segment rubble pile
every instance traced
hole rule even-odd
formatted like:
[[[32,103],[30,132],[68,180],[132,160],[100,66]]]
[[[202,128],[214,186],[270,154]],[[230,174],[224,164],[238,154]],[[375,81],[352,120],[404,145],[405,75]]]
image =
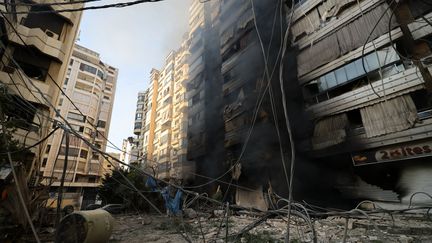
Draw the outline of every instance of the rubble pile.
[[[286,217],[270,217],[263,220],[260,215],[240,213],[227,217],[222,212],[208,213],[194,212],[191,219],[188,213],[182,217],[171,217],[148,215],[130,215],[116,216],[117,225],[109,242],[157,242],[161,243],[176,242],[226,242],[227,238],[229,242],[284,242],[287,228]],[[346,219],[342,217],[330,217],[319,219],[312,219],[317,239],[317,242],[343,242],[345,236],[346,242],[430,242],[432,238],[432,221],[425,215],[408,214],[391,216],[383,214],[367,218],[358,217]],[[311,227],[302,219],[292,216],[290,230],[290,242],[313,242],[313,233]]]

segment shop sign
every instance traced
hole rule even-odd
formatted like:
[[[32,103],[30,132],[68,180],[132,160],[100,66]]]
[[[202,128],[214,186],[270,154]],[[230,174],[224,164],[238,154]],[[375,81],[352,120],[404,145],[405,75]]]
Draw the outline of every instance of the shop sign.
[[[364,151],[356,152],[351,154],[352,159],[354,166],[358,166],[370,164],[388,162],[402,160],[418,158],[432,156],[432,140],[427,142],[410,144],[402,144],[398,146],[384,147],[376,150]]]

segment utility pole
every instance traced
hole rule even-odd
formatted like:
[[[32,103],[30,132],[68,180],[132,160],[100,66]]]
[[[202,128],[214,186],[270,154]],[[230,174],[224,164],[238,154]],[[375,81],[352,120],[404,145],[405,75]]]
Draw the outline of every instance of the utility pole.
[[[432,54],[431,50],[427,43],[423,41],[419,41],[414,39],[408,26],[408,24],[412,23],[416,20],[412,15],[411,11],[408,4],[406,0],[399,0],[393,10],[395,16],[397,21],[398,22],[403,33],[402,42],[403,47],[405,48],[412,58],[413,63],[417,66],[425,82],[426,90],[430,93],[432,93],[432,76],[428,69],[424,66],[420,59]]]

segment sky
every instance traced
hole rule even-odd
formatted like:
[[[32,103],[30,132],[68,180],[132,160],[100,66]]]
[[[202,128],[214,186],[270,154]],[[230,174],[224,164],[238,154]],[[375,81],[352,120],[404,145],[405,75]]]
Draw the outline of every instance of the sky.
[[[108,139],[120,148],[123,139],[133,135],[133,130],[136,106],[137,92],[147,89],[151,68],[158,69],[162,67],[165,58],[170,51],[179,48],[183,35],[188,31],[188,9],[192,0],[166,0],[160,2],[148,3],[122,8],[92,10],[84,12],[81,24],[78,44],[98,52],[101,56],[102,61],[112,66],[119,68],[119,74],[117,82],[117,87],[109,135]],[[119,152],[112,149],[107,147],[108,152]]]

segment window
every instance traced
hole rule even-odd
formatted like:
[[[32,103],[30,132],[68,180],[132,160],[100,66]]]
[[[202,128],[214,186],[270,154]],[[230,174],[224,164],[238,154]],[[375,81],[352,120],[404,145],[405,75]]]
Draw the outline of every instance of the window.
[[[87,159],[88,153],[88,151],[86,150],[81,150],[80,153],[80,158],[82,158]]]
[[[110,99],[108,96],[104,96],[103,99],[107,100],[111,100]]]
[[[70,59],[69,65],[72,66],[74,61],[73,59]]]
[[[69,148],[68,155],[69,156],[73,157],[77,157],[79,153],[79,149],[77,148]],[[65,155],[65,152],[66,150],[64,146],[63,145],[60,149],[60,155]]]
[[[137,122],[136,124],[135,122],[134,129],[141,129],[142,127],[142,126],[141,122]]]
[[[137,110],[142,110],[144,106],[143,104],[138,104],[137,106]]]
[[[97,127],[105,128],[106,124],[106,121],[99,120],[97,124]]]
[[[136,120],[141,120],[142,118],[142,113],[137,113],[135,119]]]
[[[304,86],[305,97],[312,97],[317,103],[339,95],[348,91],[356,87],[347,87],[347,85],[352,85],[356,80],[359,84],[363,82],[363,79],[370,79],[370,81],[379,80],[381,76],[377,73],[380,68],[383,70],[383,76],[386,77],[393,75],[404,70],[403,66],[397,64],[401,60],[393,48],[387,47],[364,56],[364,68],[362,58],[353,61],[310,82]]]
[[[60,98],[58,106],[62,106],[63,102],[63,98]]]
[[[69,80],[69,78],[66,78],[64,82],[64,85],[67,85]]]
[[[42,162],[41,168],[42,167],[46,167],[47,162],[48,158],[44,158]]]
[[[50,143],[49,145],[47,145],[45,153],[49,153],[51,147]]]
[[[83,116],[79,114],[69,112],[67,116],[68,119],[70,119],[81,122],[85,122],[85,116]]]
[[[13,57],[24,72],[28,77],[38,80],[43,81],[46,79],[51,62],[50,58],[41,54],[37,51],[30,47],[29,48],[33,49],[29,51],[24,48],[15,48],[14,52]]]
[[[53,38],[58,39],[62,33],[63,27],[65,23],[65,20],[57,14],[52,12],[44,13],[36,13],[34,12],[48,11],[52,11],[48,5],[43,6],[39,5],[40,6],[32,6],[29,13],[24,20],[24,25],[29,28],[34,28],[34,29],[38,28],[45,32],[49,37]]]
[[[94,67],[86,64],[85,63],[81,63],[80,66],[80,70],[83,71],[90,72],[88,73],[96,74],[97,70],[98,69]]]
[[[100,79],[104,80],[106,76],[105,73],[100,70],[97,70],[97,75]]]

